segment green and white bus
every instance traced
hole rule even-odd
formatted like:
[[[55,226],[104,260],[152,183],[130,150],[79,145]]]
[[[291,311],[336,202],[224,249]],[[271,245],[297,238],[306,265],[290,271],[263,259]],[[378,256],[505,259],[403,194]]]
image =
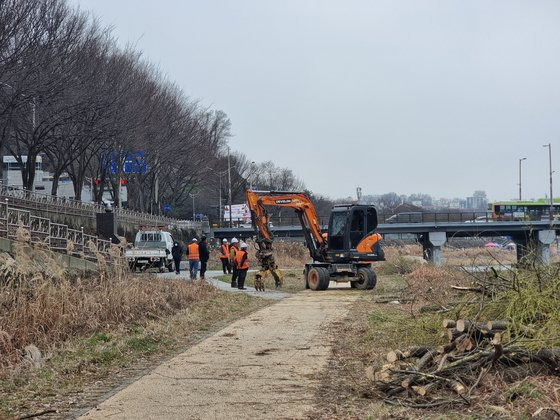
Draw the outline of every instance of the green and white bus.
[[[545,201],[545,199],[539,199],[541,200],[527,202],[523,201],[517,201],[497,202],[489,204],[489,209],[492,213],[492,219],[498,221],[507,221],[512,220],[521,221],[525,220],[532,221],[550,220],[550,203]],[[555,199],[553,205],[553,215],[554,219],[560,219],[560,199]]]

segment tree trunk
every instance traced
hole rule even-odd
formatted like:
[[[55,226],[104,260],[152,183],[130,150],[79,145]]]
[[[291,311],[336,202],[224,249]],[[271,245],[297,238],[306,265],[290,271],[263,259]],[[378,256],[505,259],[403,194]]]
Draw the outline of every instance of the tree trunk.
[[[21,170],[22,174],[23,188],[27,190],[33,190],[33,186],[36,172],[35,167],[37,155],[32,153],[27,156],[27,162],[23,165]]]
[[[53,196],[57,196],[59,181],[59,179],[61,175],[61,171],[55,171],[53,174],[53,178],[51,190],[51,195]]]

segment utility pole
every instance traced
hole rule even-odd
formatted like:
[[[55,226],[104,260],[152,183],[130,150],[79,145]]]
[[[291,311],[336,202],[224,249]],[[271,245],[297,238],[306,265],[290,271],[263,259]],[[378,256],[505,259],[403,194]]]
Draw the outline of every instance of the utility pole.
[[[526,160],[528,158],[524,157],[519,159],[519,197],[519,201],[522,201],[522,185],[521,168],[522,161]]]
[[[551,143],[547,143],[549,144],[543,145],[543,147],[548,147],[549,153],[549,174],[550,194],[550,208],[549,219],[552,224],[553,218],[553,197],[552,176],[553,172],[552,169],[551,148]]]

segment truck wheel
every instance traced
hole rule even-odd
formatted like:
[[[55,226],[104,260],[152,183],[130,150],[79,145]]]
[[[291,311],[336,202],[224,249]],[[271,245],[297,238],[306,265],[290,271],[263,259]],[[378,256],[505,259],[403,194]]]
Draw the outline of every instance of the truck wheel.
[[[350,286],[353,290],[354,289],[358,286],[356,286],[357,282],[355,281],[350,281]]]
[[[375,287],[377,279],[376,280],[376,275],[372,269],[368,267],[363,267],[358,269],[357,276],[358,280],[354,282],[357,289],[363,290],[367,290],[372,289]]]
[[[322,287],[324,284],[324,273],[322,267],[312,267],[308,270],[307,277],[307,282],[310,289],[315,291],[319,290],[323,290]]]

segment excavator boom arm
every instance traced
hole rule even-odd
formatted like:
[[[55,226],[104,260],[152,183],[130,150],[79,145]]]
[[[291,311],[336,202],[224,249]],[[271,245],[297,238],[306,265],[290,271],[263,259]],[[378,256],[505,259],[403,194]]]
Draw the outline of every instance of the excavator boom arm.
[[[262,240],[272,241],[272,234],[269,229],[269,224],[268,213],[265,207],[272,206],[288,207],[295,210],[299,217],[310,253],[312,257],[316,257],[320,254],[319,250],[326,248],[326,240],[322,235],[320,224],[314,207],[308,196],[302,192],[251,191],[247,190],[246,196],[253,223],[258,233],[258,237],[257,241]]]

